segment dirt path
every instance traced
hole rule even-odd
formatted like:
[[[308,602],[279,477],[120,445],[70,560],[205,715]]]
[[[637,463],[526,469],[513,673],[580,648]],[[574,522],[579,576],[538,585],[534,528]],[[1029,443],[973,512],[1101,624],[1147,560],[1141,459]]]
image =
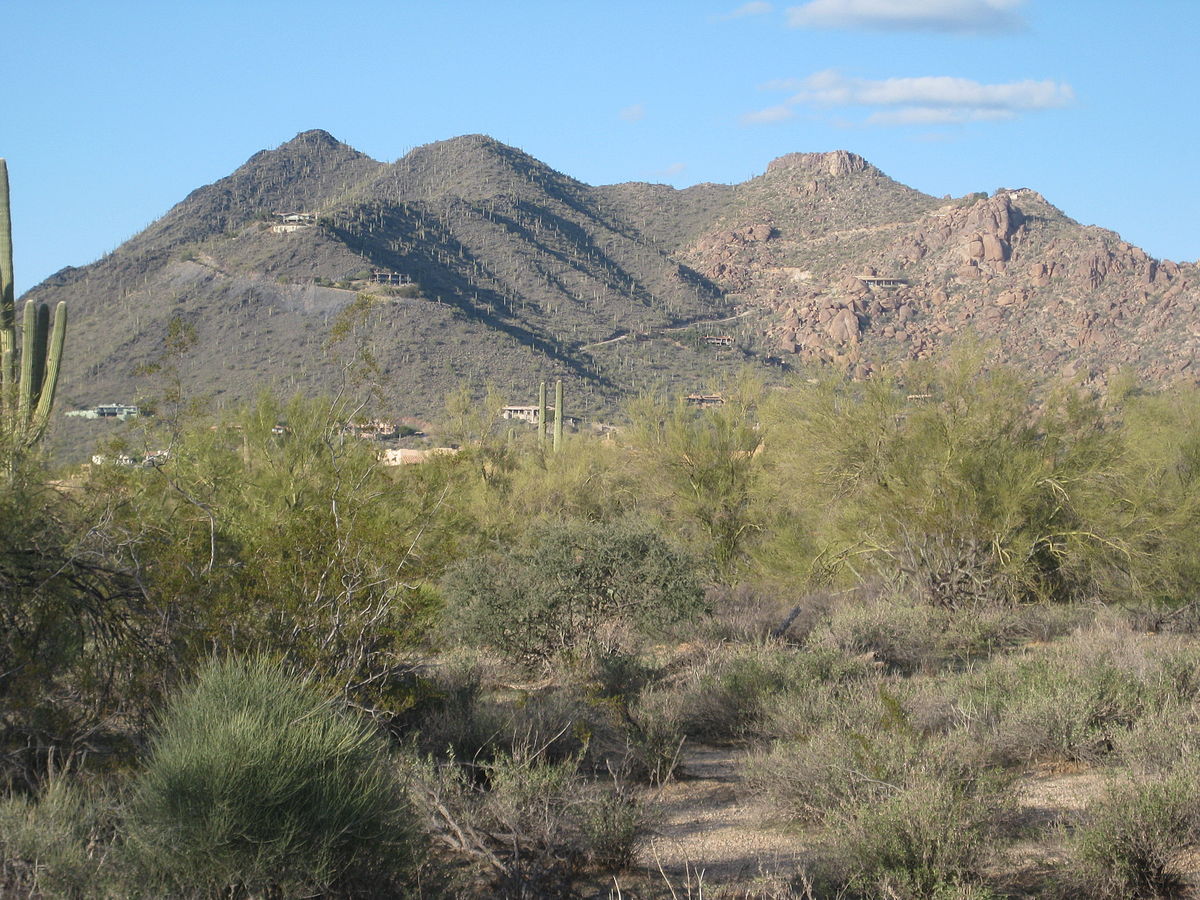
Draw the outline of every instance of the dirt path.
[[[689,882],[694,890],[701,877],[704,885],[744,885],[777,873],[787,876],[797,870],[803,845],[801,839],[766,823],[766,810],[748,794],[738,768],[745,755],[744,749],[685,744],[682,776],[646,796],[646,806],[660,817],[640,850],[639,863],[652,873],[661,870],[682,897]]]

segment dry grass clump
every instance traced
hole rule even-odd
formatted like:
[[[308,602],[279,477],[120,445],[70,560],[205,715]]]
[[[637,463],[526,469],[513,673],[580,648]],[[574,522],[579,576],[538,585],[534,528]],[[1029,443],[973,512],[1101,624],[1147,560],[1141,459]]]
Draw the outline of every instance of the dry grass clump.
[[[645,818],[636,798],[619,784],[583,774],[580,759],[549,761],[538,746],[527,745],[479,767],[475,779],[461,766],[429,760],[414,764],[413,791],[427,831],[459,860],[468,862],[488,886],[477,895],[534,897],[570,895],[572,882],[586,872],[619,872],[632,865],[636,842]]]
[[[75,896],[88,884],[100,895],[117,876],[112,855],[113,838],[118,822],[118,806],[114,798],[99,790],[92,790],[64,775],[56,775],[46,781],[37,797],[13,796],[0,800],[0,896]]]

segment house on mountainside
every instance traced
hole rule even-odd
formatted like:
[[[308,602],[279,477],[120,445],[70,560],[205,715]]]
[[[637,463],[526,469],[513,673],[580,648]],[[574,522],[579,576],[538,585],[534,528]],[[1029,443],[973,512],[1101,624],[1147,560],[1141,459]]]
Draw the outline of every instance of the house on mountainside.
[[[501,417],[506,420],[522,421],[537,426],[540,422],[540,411],[537,405],[531,406],[505,406],[501,412]],[[546,405],[547,419],[552,420],[552,414],[555,409],[553,405]]]
[[[311,213],[276,213],[275,216],[280,220],[271,227],[271,232],[279,234],[294,232],[315,226],[317,217]]]

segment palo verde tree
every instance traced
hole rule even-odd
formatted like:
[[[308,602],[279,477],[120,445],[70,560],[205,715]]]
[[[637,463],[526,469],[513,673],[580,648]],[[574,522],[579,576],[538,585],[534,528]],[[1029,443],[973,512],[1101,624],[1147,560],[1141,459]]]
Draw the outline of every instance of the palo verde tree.
[[[759,527],[754,499],[760,468],[758,457],[765,435],[757,420],[757,405],[763,386],[747,376],[721,390],[721,404],[703,409],[649,395],[637,399],[631,407],[632,433],[639,464],[648,490],[668,522],[690,538],[697,552],[711,560],[714,575],[723,582],[733,578],[744,560],[749,540]]]

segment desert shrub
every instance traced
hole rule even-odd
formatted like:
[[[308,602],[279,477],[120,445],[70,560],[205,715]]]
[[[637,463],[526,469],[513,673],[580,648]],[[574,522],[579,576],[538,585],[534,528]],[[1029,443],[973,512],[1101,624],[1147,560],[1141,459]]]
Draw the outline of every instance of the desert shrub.
[[[989,893],[980,885],[996,832],[997,816],[992,798],[964,793],[955,786],[933,776],[846,812],[851,813],[848,827],[836,838],[834,850],[846,871],[845,886],[852,895],[907,900],[935,897],[986,897]]]
[[[90,790],[61,774],[46,781],[37,797],[13,796],[0,800],[0,892],[5,896],[39,896],[72,897],[97,896],[105,893],[115,877],[111,857],[117,818],[117,804],[113,798],[98,790]]]
[[[1140,776],[1165,776],[1178,771],[1200,757],[1200,710],[1192,703],[1168,703],[1160,708],[1150,711],[1137,720],[1129,729],[1114,736],[1113,757],[1126,769]]]
[[[881,799],[910,784],[939,779],[966,795],[1003,793],[1012,776],[990,765],[989,753],[981,737],[964,726],[929,732],[918,728],[903,701],[882,687],[872,696],[863,692],[839,720],[828,720],[800,737],[775,741],[767,751],[750,759],[746,772],[748,783],[786,820],[820,825],[843,814],[838,810],[849,809]]]
[[[489,787],[483,806],[482,817],[496,825],[514,859],[524,853],[547,859],[558,858],[573,871],[584,865],[594,865],[609,869],[623,869],[632,861],[634,840],[641,820],[635,802],[609,785],[579,776],[576,761],[545,762],[537,758],[517,756],[501,757],[489,767]]]
[[[661,689],[674,693],[683,731],[689,736],[701,740],[727,740],[757,736],[808,733],[845,706],[847,699],[860,693],[864,684],[878,680],[878,668],[873,662],[826,648],[804,649],[777,642],[753,645],[723,645],[713,649]]]
[[[336,708],[315,687],[263,658],[214,662],[168,704],[143,773],[137,779],[127,820],[132,861],[166,892],[277,891],[296,894],[327,889],[376,891],[410,876],[419,862],[421,839],[413,828],[411,811],[383,740],[368,726]]]
[[[453,628],[464,640],[494,647],[528,662],[547,662],[554,654],[585,645],[603,624],[626,623],[645,633],[660,633],[668,625],[697,615],[703,610],[703,595],[690,562],[670,547],[659,534],[635,523],[547,523],[532,529],[523,545],[507,553],[492,553],[460,561],[449,570],[443,584]]]
[[[423,689],[421,698],[406,715],[400,729],[413,743],[418,752],[424,755],[446,756],[464,762],[491,759],[501,735],[505,734],[507,718],[504,708],[487,694],[484,684],[484,667],[476,660],[453,660],[426,675],[422,682]]]
[[[493,883],[493,894],[500,896],[568,896],[571,880],[587,869],[618,871],[630,866],[643,817],[635,799],[612,784],[579,773],[579,760],[547,761],[537,748],[528,746],[498,757],[484,766],[485,778],[473,781],[460,767],[426,761],[416,764],[414,780],[415,795],[430,830],[448,847],[482,867]]]
[[[1195,770],[1164,779],[1115,786],[1100,800],[1089,806],[1085,822],[1074,835],[1076,860],[1069,878],[1070,887],[1081,895],[1099,898],[1148,898],[1174,895],[1185,885],[1179,855],[1196,840],[1200,811],[1196,799],[1197,783]]]
[[[820,592],[798,593],[792,584],[764,582],[742,582],[735,585],[716,584],[709,587],[707,601],[711,614],[700,623],[700,633],[706,640],[754,643],[775,639],[798,644],[803,643],[809,632],[826,611],[831,601],[830,595]]]
[[[622,770],[626,777],[645,781],[652,785],[663,785],[675,774],[682,760],[682,751],[686,736],[683,725],[684,714],[678,705],[678,696],[669,690],[651,689],[640,694],[628,707],[626,713],[627,754]]]
[[[943,629],[940,612],[905,601],[885,597],[859,605],[844,605],[832,612],[829,618],[815,627],[809,640],[811,646],[838,650],[850,654],[869,654],[889,670],[910,673],[924,668],[936,657],[938,635]]]
[[[1143,717],[1165,707],[1192,700],[1196,695],[1196,654],[1119,628],[1092,628],[1031,654],[996,660],[966,677],[959,685],[961,702],[971,715],[992,725],[992,742],[999,757],[1015,762],[1039,759],[1098,761],[1111,753],[1117,741]]]
[[[878,690],[872,702],[862,695],[844,721],[829,721],[799,740],[781,740],[748,763],[745,774],[752,790],[764,797],[783,821],[820,827],[825,835],[829,851],[830,894],[872,897],[913,897],[948,896],[961,891],[977,895],[987,848],[1000,835],[1009,817],[1011,775],[992,766],[979,738],[963,726],[940,733],[928,733],[916,727],[902,701],[887,690]]]
[[[799,691],[819,680],[813,656],[795,648],[777,644],[722,647],[717,649],[702,663],[687,673],[682,684],[676,688],[684,733],[701,740],[725,740],[745,737],[760,731],[771,698],[792,691]]]
[[[86,746],[96,762],[130,750],[126,736],[109,726],[117,716],[136,722],[146,707],[144,692],[153,696],[156,674],[152,667],[163,660],[155,633],[156,618],[132,572],[123,566],[104,525],[112,510],[105,504],[43,483],[49,474],[25,458],[14,461],[12,470],[0,474],[0,660],[0,785],[16,784],[31,790],[52,766],[52,757],[69,758]]]

